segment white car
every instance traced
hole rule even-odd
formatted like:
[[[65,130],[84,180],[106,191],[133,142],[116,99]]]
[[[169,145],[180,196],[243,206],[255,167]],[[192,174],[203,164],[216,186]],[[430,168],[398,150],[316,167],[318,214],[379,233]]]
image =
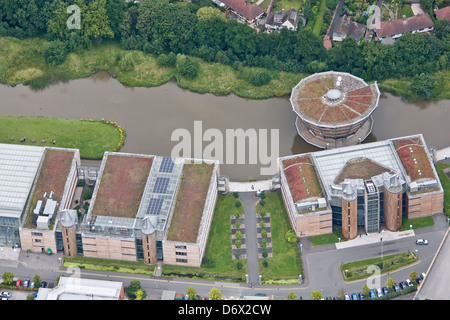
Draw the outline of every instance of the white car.
[[[428,240],[422,239],[417,239],[416,242],[417,245],[428,245]]]
[[[0,293],[0,297],[10,298],[11,297],[11,293],[9,292],[3,291],[1,292]]]
[[[406,282],[407,286],[411,287],[412,285],[413,287],[413,284],[410,279],[406,279]]]

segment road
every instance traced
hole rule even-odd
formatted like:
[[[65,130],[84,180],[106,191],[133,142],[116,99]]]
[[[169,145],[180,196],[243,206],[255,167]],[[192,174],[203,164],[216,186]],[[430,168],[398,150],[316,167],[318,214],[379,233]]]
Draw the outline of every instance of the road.
[[[215,282],[175,278],[165,278],[128,274],[100,272],[87,270],[81,270],[81,277],[94,279],[120,281],[127,287],[132,280],[139,280],[142,286],[147,293],[147,299],[158,300],[164,290],[173,290],[183,292],[190,286],[194,287],[200,296],[207,296],[208,292],[214,287],[218,288],[225,297],[236,297],[248,294],[263,293],[273,296],[277,299],[285,299],[290,290],[305,299],[311,299],[311,292],[318,289],[324,296],[336,296],[342,288],[346,293],[361,292],[365,280],[349,283],[345,283],[339,272],[339,267],[342,262],[356,261],[381,255],[381,245],[377,243],[342,249],[337,249],[334,244],[317,247],[311,247],[303,238],[302,256],[306,279],[302,285],[288,286],[272,286],[264,285],[251,288],[245,284],[222,282]],[[402,239],[383,242],[383,255],[405,252],[406,250],[417,251],[420,261],[416,264],[380,277],[378,281],[384,286],[388,277],[392,277],[397,282],[404,281],[413,270],[419,273],[426,272],[447,229],[446,217],[442,214],[434,216],[435,220],[435,226],[415,230],[415,235]],[[0,260],[0,274],[6,271],[12,272],[16,277],[32,279],[38,273],[42,279],[53,284],[58,276],[62,274],[69,275],[65,269],[55,270],[37,270],[16,261]],[[418,238],[425,238],[429,240],[429,246],[417,246],[414,241]],[[407,297],[412,299],[413,295]]]

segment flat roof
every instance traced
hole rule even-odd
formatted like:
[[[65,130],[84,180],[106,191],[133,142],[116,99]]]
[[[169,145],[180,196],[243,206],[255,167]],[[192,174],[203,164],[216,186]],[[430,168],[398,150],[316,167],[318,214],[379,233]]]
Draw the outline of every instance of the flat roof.
[[[130,218],[134,219],[136,217],[141,200],[146,182],[151,168],[154,156],[146,155],[118,153],[114,153],[106,152],[101,165],[99,176],[88,213],[89,215],[102,216],[110,218]]]
[[[0,216],[5,217],[17,218],[19,219],[25,209],[26,203],[28,198],[45,151],[44,147],[10,144],[0,144]]]
[[[393,147],[389,139],[384,141],[381,141],[333,149],[331,149],[315,152],[311,154],[319,176],[322,181],[327,194],[331,195],[331,186],[343,167],[344,167],[349,160],[356,158],[366,158],[376,162],[385,167],[390,168],[400,174],[404,172]]]

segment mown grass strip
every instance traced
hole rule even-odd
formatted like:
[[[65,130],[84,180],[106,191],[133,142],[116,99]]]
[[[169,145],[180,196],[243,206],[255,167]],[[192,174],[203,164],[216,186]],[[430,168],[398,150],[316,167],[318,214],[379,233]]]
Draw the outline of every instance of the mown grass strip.
[[[118,151],[124,142],[125,136],[124,130],[113,123],[106,123],[106,121],[86,120],[71,120],[47,117],[30,117],[0,116],[0,143],[15,144],[20,144],[80,149],[80,157],[91,159],[101,159],[105,151]],[[20,142],[21,138],[25,138],[25,142]]]

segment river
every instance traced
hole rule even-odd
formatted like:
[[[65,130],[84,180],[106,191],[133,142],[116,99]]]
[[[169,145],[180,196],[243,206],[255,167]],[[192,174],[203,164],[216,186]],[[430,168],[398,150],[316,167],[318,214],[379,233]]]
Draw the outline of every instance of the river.
[[[268,140],[276,136],[273,129],[278,131],[277,147],[269,144],[267,152],[262,154],[270,158],[319,150],[305,142],[297,135],[294,123],[295,117],[287,97],[254,100],[241,98],[233,94],[226,96],[215,96],[211,94],[198,94],[179,88],[174,80],[160,86],[149,88],[124,86],[104,72],[100,72],[90,77],[52,85],[42,90],[33,91],[27,86],[20,85],[13,87],[0,84],[0,113],[6,115],[47,116],[71,119],[102,119],[116,121],[126,129],[127,137],[122,152],[150,154],[165,156],[171,156],[173,148],[181,146],[179,141],[171,141],[172,134],[182,129],[190,133],[191,142],[191,156],[196,156],[212,143],[204,139],[197,132],[203,133],[210,128],[223,134],[223,159],[225,163],[221,165],[221,174],[228,176],[234,181],[247,181],[251,179],[265,179],[271,177],[261,172],[261,168],[266,168],[270,165],[263,162],[262,157],[258,157],[256,164],[249,164],[250,160],[247,153],[245,164],[237,164],[237,156],[233,159],[226,159],[227,129],[253,130],[262,136],[258,136],[258,142],[263,141],[264,133],[263,129],[267,129],[266,136]],[[409,103],[391,94],[383,92],[380,98],[379,106],[373,115],[374,122],[373,131],[364,142],[369,142],[413,134],[423,133],[428,145],[440,148],[450,145],[448,122],[450,118],[450,100]],[[199,148],[194,150],[194,140]],[[198,131],[193,130],[196,123]]]

